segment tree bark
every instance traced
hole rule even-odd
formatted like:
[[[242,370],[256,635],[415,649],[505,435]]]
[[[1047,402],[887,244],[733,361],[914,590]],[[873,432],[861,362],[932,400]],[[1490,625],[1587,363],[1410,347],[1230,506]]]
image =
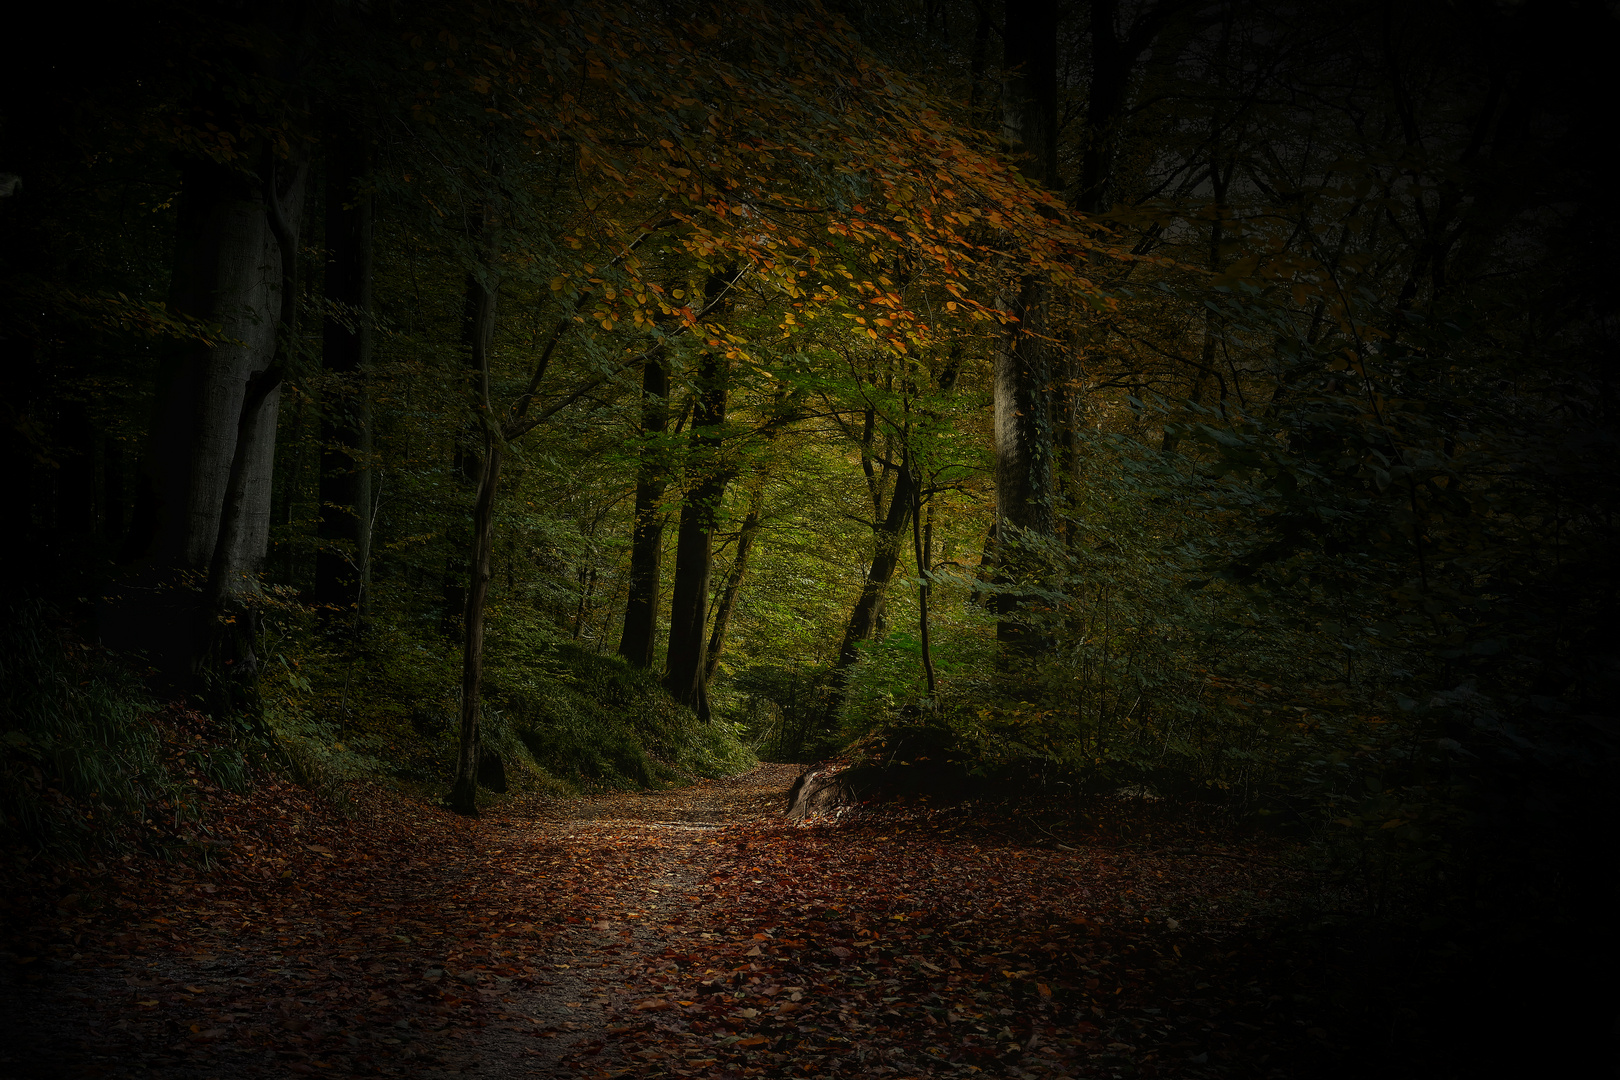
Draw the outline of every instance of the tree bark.
[[[481,705],[485,608],[491,574],[495,501],[502,467],[502,435],[492,410],[490,391],[490,352],[494,334],[498,299],[497,271],[498,243],[492,209],[487,209],[479,269],[468,277],[466,338],[474,384],[475,409],[481,429],[480,452],[475,462],[476,492],[473,512],[469,574],[463,617],[463,664],[458,758],[450,799],[452,811],[476,817],[476,793],[481,737]]]
[[[751,494],[749,505],[738,535],[736,555],[717,604],[713,625],[708,641],[705,663],[705,680],[713,679],[724,647],[726,630],[735,608],[746,573],[754,541],[761,528],[766,477],[762,474],[756,478]]]
[[[141,516],[146,532],[133,545],[162,569],[205,571],[211,565],[249,379],[270,367],[275,355],[283,279],[280,250],[272,236],[263,195],[250,181],[212,162],[192,162],[184,171],[169,306],[175,311],[221,325],[217,340],[189,342],[171,363],[160,388],[150,450],[143,465],[143,498],[151,504]],[[268,514],[269,460],[256,445],[244,463],[252,513],[261,499]],[[253,433],[273,454],[274,408],[278,395],[271,393],[259,403],[270,423],[254,425]],[[263,550],[232,552],[233,565],[255,564]],[[249,531],[253,540],[268,535],[263,528]],[[293,215],[302,211],[299,189]]]
[[[707,606],[712,568],[711,545],[718,513],[728,482],[718,460],[721,443],[717,428],[724,422],[726,408],[725,365],[719,354],[706,352],[700,376],[703,385],[695,413],[691,436],[695,462],[703,473],[683,501],[678,530],[675,570],[671,603],[671,623],[666,662],[665,687],[674,699],[694,710],[706,722],[710,717],[707,694],[706,661]]]
[[[1106,212],[1112,203],[1111,192],[1123,123],[1128,111],[1130,88],[1137,64],[1175,16],[1191,7],[1189,0],[1161,0],[1139,14],[1127,31],[1119,26],[1120,0],[1092,0],[1090,14],[1091,64],[1079,176],[1072,190],[1071,205],[1089,216]]]
[[[363,616],[368,575],[372,494],[369,464],[371,432],[369,394],[364,382],[372,345],[371,327],[373,199],[368,189],[369,153],[362,133],[343,125],[328,137],[325,221],[328,256],[324,286],[329,309],[323,328],[323,364],[334,385],[322,417],[315,602],[327,611],[351,617],[356,627]]]
[[[1003,108],[1003,136],[1015,153],[1023,155],[1025,174],[1047,188],[1057,188],[1057,0],[1005,0]]]
[[[502,466],[501,446],[493,429],[486,429],[473,518],[473,547],[464,623],[460,735],[455,779],[449,803],[455,812],[476,817],[476,792],[479,756],[481,752],[481,703],[484,637],[484,614],[490,581],[495,503]]]
[[[466,276],[462,321],[462,340],[469,376],[474,382],[475,411],[482,411],[481,419],[466,424],[454,442],[451,467],[462,483],[476,492],[483,473],[482,440],[484,436],[483,425],[493,421],[488,398],[488,351],[494,334],[499,286],[496,271],[500,240],[493,201],[486,201],[467,238],[475,244],[476,266]],[[473,569],[453,554],[448,558],[441,588],[441,601],[444,618],[441,628],[450,636],[465,636],[465,626],[457,627],[454,620],[465,615],[469,596],[464,582]],[[465,522],[456,521],[447,531],[452,553],[473,548],[477,540],[461,530]]]
[[[671,603],[671,623],[664,686],[676,701],[693,709],[704,722],[710,718],[706,675],[707,607],[712,569],[711,545],[715,524],[729,478],[720,461],[721,429],[726,416],[729,367],[721,345],[705,349],[699,372],[699,392],[691,432],[691,462],[700,476],[683,501],[678,532],[675,571]],[[706,311],[726,307],[725,297],[740,274],[740,270],[712,275],[706,285]]]
[[[909,521],[915,499],[916,483],[909,457],[901,463],[885,515],[874,530],[874,553],[859,596],[846,625],[835,666],[837,672],[852,666],[858,657],[858,644],[874,636],[879,624],[888,586],[899,564],[903,535]]]
[[[912,520],[915,564],[918,572],[919,628],[919,644],[928,698],[933,699],[937,692],[936,674],[931,653],[930,603],[931,593],[932,503],[928,503],[926,523],[924,523],[924,502],[920,484],[915,490]]]
[[[102,638],[115,648],[141,650],[168,676],[190,686],[224,660],[213,624],[216,607],[229,597],[257,592],[257,568],[265,555],[280,378],[276,365],[278,334],[296,313],[296,292],[286,286],[297,260],[283,260],[283,250],[295,252],[307,170],[291,169],[277,209],[290,243],[278,243],[272,231],[266,185],[207,161],[192,161],[185,168],[169,306],[175,311],[220,325],[217,338],[189,341],[169,362],[160,381],[149,442],[141,464],[137,505],[125,554],[147,566],[102,613]],[[249,627],[240,626],[236,647],[249,662],[236,670],[252,673]],[[182,584],[188,575],[204,584],[201,597]]]
[[[1047,311],[1051,298],[1051,285],[1043,274],[1026,274],[1018,279],[1016,295],[1004,299],[1002,307],[1011,318],[1006,338],[995,359],[994,398],[998,540],[1002,548],[996,560],[1004,576],[1013,568],[1007,548],[1023,535],[1050,535],[1054,524],[1053,490],[1055,445],[1052,423],[1053,360]],[[1022,157],[1028,175],[1045,186],[1056,187],[1056,0],[1006,0],[1005,55],[1007,73],[1003,94],[1003,133],[1013,153]],[[1005,591],[997,597],[999,642],[1028,647],[1021,623],[1010,617],[1025,604],[1024,598]]]
[[[648,442],[643,448],[638,470],[626,613],[618,651],[629,663],[644,670],[652,667],[655,648],[660,600],[664,520],[663,499],[667,485],[668,467],[666,448],[661,445],[661,437],[668,429],[669,372],[660,358],[653,356],[643,361],[643,396],[642,431]]]

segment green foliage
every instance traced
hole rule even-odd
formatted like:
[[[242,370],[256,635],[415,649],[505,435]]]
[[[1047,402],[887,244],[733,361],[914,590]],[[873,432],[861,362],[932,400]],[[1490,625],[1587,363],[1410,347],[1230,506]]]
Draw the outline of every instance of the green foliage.
[[[186,739],[159,720],[159,705],[123,665],[99,652],[76,644],[60,617],[39,601],[24,601],[6,609],[0,625],[0,831],[18,841],[60,854],[85,855],[98,846],[126,844],[147,815],[161,810],[178,820],[198,815],[195,786],[202,781],[241,791],[249,777],[241,743],[233,739]]]
[[[635,669],[617,657],[599,655],[571,642],[558,642],[535,663],[490,674],[490,700],[500,700],[502,721],[550,774],[589,786],[655,786],[741,772],[756,760],[739,739],[737,730],[721,717],[706,725],[671,701],[651,674]]]
[[[541,619],[520,619],[498,611],[492,621],[481,733],[484,753],[499,756],[514,789],[561,795],[599,787],[645,787],[742,771],[755,760],[729,722],[702,723],[670,700],[655,677],[546,629]],[[300,781],[342,802],[347,783],[364,778],[401,782],[429,794],[440,794],[457,748],[459,648],[430,626],[412,632],[409,611],[373,620],[358,640],[343,632],[329,637],[314,614],[283,617],[265,643],[273,659],[264,680],[270,722]]]

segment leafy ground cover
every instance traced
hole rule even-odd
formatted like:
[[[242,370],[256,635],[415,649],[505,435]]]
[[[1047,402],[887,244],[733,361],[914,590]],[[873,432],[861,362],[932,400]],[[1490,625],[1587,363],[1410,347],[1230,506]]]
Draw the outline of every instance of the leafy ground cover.
[[[1330,967],[1278,929],[1316,885],[1282,842],[1223,839],[1187,823],[1104,827],[1056,840],[1039,819],[978,807],[869,809],[795,825],[780,814],[797,766],[766,765],[742,776],[672,791],[507,801],[474,821],[382,789],[355,788],[346,813],[300,788],[267,780],[247,795],[210,792],[207,858],[188,863],[137,855],[96,865],[79,877],[13,864],[0,1007],[15,1033],[0,1042],[0,1074],[16,1077],[370,1075],[435,1076],[1346,1076],[1353,1032],[1334,1002]]]

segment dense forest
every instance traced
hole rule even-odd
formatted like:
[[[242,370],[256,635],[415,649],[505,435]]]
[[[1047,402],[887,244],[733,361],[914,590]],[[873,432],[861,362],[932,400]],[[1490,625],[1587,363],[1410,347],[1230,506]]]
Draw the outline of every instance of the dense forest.
[[[711,6],[699,0],[274,0],[55,10],[9,42],[0,120],[0,472],[11,517],[0,604],[0,813],[9,875],[112,858],[207,859],[211,792],[262,793],[288,780],[341,807],[380,787],[471,818],[522,802],[690,784],[773,762],[834,762],[825,803],[973,804],[1075,840],[1100,823],[1265,839],[1313,876],[1312,903],[1287,917],[1357,960],[1353,1010],[1403,984],[1465,1042],[1518,1015],[1514,1046],[1573,1045],[1614,1023],[1613,994],[1586,995],[1614,941],[1605,850],[1615,819],[1620,376],[1613,304],[1620,222],[1604,159],[1620,23],[1608,2],[1219,0],[776,0]],[[1409,1026],[1365,1037],[1397,1057],[1442,1036]]]

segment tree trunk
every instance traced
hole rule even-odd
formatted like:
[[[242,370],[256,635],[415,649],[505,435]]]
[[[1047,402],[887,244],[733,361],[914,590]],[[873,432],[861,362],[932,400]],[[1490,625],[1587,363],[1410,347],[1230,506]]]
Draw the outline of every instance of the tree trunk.
[[[124,555],[146,566],[102,612],[102,638],[115,648],[142,650],[166,675],[188,685],[217,658],[210,612],[184,580],[207,574],[206,594],[221,598],[258,592],[257,571],[266,549],[280,376],[263,377],[276,361],[278,333],[297,299],[283,284],[297,264],[285,265],[271,226],[264,184],[209,161],[190,161],[184,166],[169,303],[171,310],[220,326],[216,338],[189,341],[169,358],[159,380],[149,438],[139,469],[135,511]],[[283,226],[297,242],[307,169],[288,169],[279,196]]]
[[[728,366],[720,346],[704,351],[699,374],[699,392],[691,432],[691,465],[701,477],[683,499],[677,542],[676,561],[671,604],[671,629],[666,657],[665,688],[676,701],[693,709],[706,722],[710,717],[706,679],[707,609],[712,568],[711,541],[728,478],[719,459],[721,446],[720,426],[726,421]],[[739,273],[713,274],[706,287],[708,311],[724,304],[723,298]]]
[[[147,496],[156,502],[145,550],[160,567],[205,571],[211,564],[249,379],[270,367],[276,350],[283,276],[280,251],[272,235],[262,192],[249,180],[210,162],[190,164],[184,175],[170,307],[177,312],[220,324],[221,334],[213,343],[189,342],[170,369],[160,392],[152,453],[146,463]],[[268,514],[269,454],[273,454],[275,392],[259,402],[269,422],[252,424],[253,436],[270,444],[249,446],[247,485],[250,518],[261,500]],[[228,561],[239,568],[255,564],[264,550],[228,552]],[[242,535],[263,542],[268,530],[262,525]],[[302,183],[293,194],[294,219],[301,213]]]
[[[240,600],[258,592],[257,569],[267,543],[270,487],[280,387],[288,369],[295,361],[299,338],[298,230],[308,171],[307,146],[284,166],[267,152],[263,190],[265,213],[276,247],[281,273],[276,345],[269,366],[249,377],[240,407],[201,608],[196,613],[198,629],[191,671],[216,716],[241,715],[259,727],[264,722],[257,689],[258,665],[255,650],[257,610]]]
[[[323,364],[334,385],[322,416],[315,601],[325,611],[347,615],[358,626],[365,600],[372,498],[369,464],[371,431],[369,395],[364,383],[372,345],[371,324],[373,200],[368,190],[369,156],[362,134],[345,126],[328,138],[325,221],[328,258],[324,283],[328,310],[323,329]]]
[[[705,664],[705,680],[713,679],[724,647],[726,630],[735,608],[746,573],[754,541],[761,527],[765,485],[765,476],[761,474],[754,483],[747,512],[738,535],[736,556],[717,604],[713,627],[708,640]]]
[[[473,545],[470,575],[464,619],[463,660],[459,745],[455,779],[450,798],[451,808],[458,813],[475,817],[478,762],[481,751],[481,703],[485,607],[491,575],[495,502],[502,465],[501,446],[493,431],[486,429],[473,518]]]
[[[723,361],[711,352],[705,358],[701,377],[704,385],[694,418],[692,437],[696,464],[703,470],[702,477],[683,499],[677,541],[676,560],[671,605],[671,624],[666,663],[665,687],[676,701],[693,709],[705,721],[709,719],[706,654],[707,608],[712,568],[711,544],[720,505],[724,497],[727,479],[720,467],[718,426],[724,421],[726,402]]]
[[[899,564],[904,532],[909,521],[916,493],[916,482],[909,458],[901,464],[885,516],[874,531],[874,553],[858,599],[847,623],[834,670],[842,671],[853,665],[858,657],[858,644],[873,637],[878,627],[888,586]]]
[[[450,804],[455,812],[475,817],[479,754],[481,750],[481,703],[485,606],[491,577],[494,513],[502,464],[502,445],[491,405],[490,384],[490,353],[495,327],[498,291],[495,263],[498,251],[492,208],[487,208],[479,270],[468,277],[466,342],[469,349],[469,367],[473,374],[475,407],[482,430],[480,453],[474,464],[476,483],[468,577],[463,614],[463,661],[459,748]]]
[[[462,319],[462,339],[469,375],[476,385],[474,398],[485,422],[494,422],[488,398],[488,353],[494,333],[499,286],[496,271],[500,240],[494,203],[487,200],[467,239],[475,243],[477,267],[467,273]],[[465,627],[456,627],[455,620],[465,615],[468,597],[464,583],[471,568],[453,553],[447,563],[441,590],[443,617],[442,628],[452,636],[464,635]],[[476,492],[484,466],[480,448],[484,434],[479,422],[468,422],[459,433],[452,447],[452,469],[462,484]],[[477,542],[463,531],[466,522],[454,518],[446,534],[452,552],[469,550]]]
[[[975,0],[975,30],[970,53],[970,73],[968,106],[970,113],[978,107],[981,83],[987,63],[989,40],[992,29],[992,12],[993,0]]]
[[[1057,188],[1057,0],[1005,0],[1003,110],[1003,135],[1014,153],[1023,155],[1025,175],[1048,188]]]
[[[627,604],[618,653],[639,669],[652,668],[656,640],[661,584],[664,513],[662,503],[668,476],[667,452],[660,437],[668,430],[669,371],[658,357],[649,357],[643,364],[643,401],[642,432],[649,442],[644,446],[638,468]]]
[[[1031,275],[1023,278],[1018,296],[1005,308],[1016,320],[996,358],[994,392],[997,507],[998,520],[1015,535],[1022,530],[1044,535],[1052,531],[1054,440],[1051,419],[1051,350],[1046,340],[1046,306],[1050,299],[1050,286],[1042,277]],[[1003,532],[1002,543],[1011,539]]]
[[[1043,274],[1026,274],[1017,281],[1017,295],[1003,300],[1003,308],[1012,318],[1004,345],[995,358],[994,395],[998,539],[1003,548],[996,559],[1004,574],[1012,569],[1007,546],[1023,534],[1048,535],[1054,527],[1053,489],[1055,445],[1052,427],[1052,358],[1047,313],[1052,288]],[[1006,0],[1005,57],[1007,72],[1003,93],[1003,131],[1013,153],[1022,157],[1027,175],[1048,187],[1056,187],[1056,0]],[[1023,627],[1010,616],[1025,604],[1022,597],[1003,592],[998,598],[998,640],[1011,644],[1024,642]]]
[[[927,518],[924,524],[924,504],[920,485],[916,490],[912,519],[915,563],[918,575],[919,625],[919,644],[928,698],[933,699],[937,693],[936,674],[931,653],[930,603],[931,593],[931,558],[933,517],[931,500],[927,505]]]
[[[1092,67],[1090,76],[1079,178],[1072,204],[1084,213],[1095,214],[1107,209],[1117,135],[1116,129],[1124,108],[1134,57],[1127,58],[1117,27],[1119,0],[1092,0],[1090,16]]]

